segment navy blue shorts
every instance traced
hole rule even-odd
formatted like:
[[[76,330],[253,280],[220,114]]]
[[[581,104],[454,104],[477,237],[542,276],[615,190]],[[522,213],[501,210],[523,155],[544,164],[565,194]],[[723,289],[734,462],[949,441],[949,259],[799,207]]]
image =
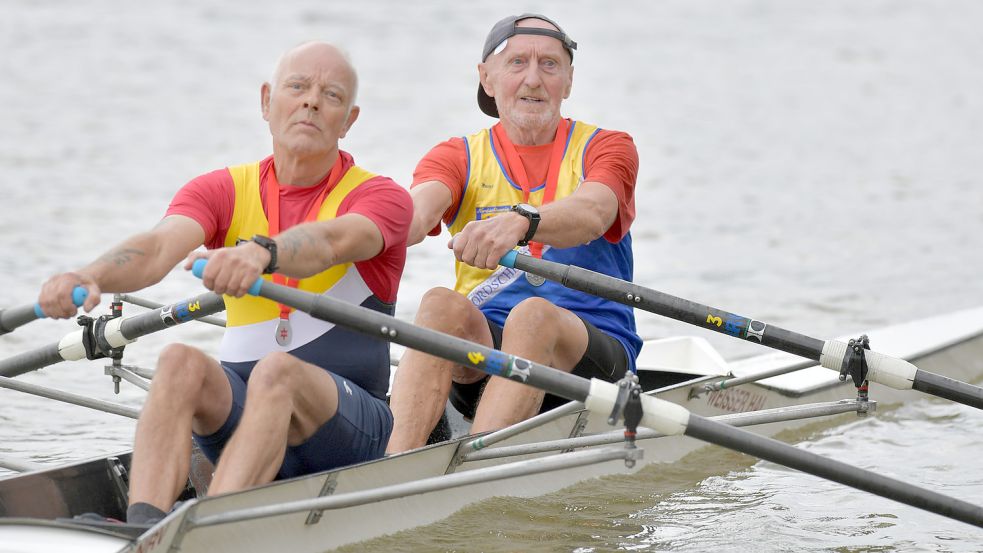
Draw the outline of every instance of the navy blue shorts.
[[[326,371],[335,381],[338,391],[338,409],[335,415],[315,432],[307,441],[297,446],[288,446],[283,463],[278,472],[276,479],[290,478],[375,459],[383,457],[393,426],[393,417],[386,402],[373,396],[349,380]],[[209,436],[192,435],[198,446],[213,463],[217,463],[220,454],[241,420],[246,397],[246,382],[233,370],[222,365],[232,390],[232,406],[229,416],[220,429]]]

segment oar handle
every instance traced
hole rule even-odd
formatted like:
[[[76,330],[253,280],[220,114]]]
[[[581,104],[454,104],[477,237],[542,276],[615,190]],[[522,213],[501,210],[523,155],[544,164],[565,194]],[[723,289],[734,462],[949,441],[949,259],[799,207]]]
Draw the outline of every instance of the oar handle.
[[[76,286],[72,292],[72,298],[73,304],[77,307],[81,307],[84,303],[88,296],[88,290],[81,286]],[[34,304],[34,312],[37,318],[46,318],[47,316],[43,311],[39,303]]]
[[[207,259],[200,258],[193,262],[192,269],[192,274],[200,279],[203,278],[204,271],[207,264]],[[264,282],[264,279],[258,278],[249,289],[247,292],[249,295],[258,296],[260,293],[261,288]]]
[[[499,262],[500,265],[509,268],[515,268],[515,263],[519,252],[516,250],[511,250],[501,258]]]

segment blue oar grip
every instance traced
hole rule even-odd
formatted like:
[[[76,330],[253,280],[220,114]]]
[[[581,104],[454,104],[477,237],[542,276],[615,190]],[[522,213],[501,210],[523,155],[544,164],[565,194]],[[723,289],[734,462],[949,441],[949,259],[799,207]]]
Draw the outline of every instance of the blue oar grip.
[[[72,292],[72,300],[74,305],[78,307],[82,306],[87,298],[88,294],[88,290],[81,286],[76,286]],[[46,318],[46,316],[42,310],[40,304],[34,304],[34,313],[39,318]]]
[[[207,259],[199,258],[193,263],[192,272],[199,279],[203,277],[204,270],[207,263]],[[258,296],[264,281],[262,278],[258,278],[249,289],[247,293],[254,296]]]
[[[88,290],[80,286],[76,286],[73,290],[72,295],[72,300],[75,306],[80,307],[84,304],[87,298],[88,294]]]
[[[518,251],[514,250],[511,250],[500,259],[499,265],[510,268],[514,268],[517,255],[518,255]]]

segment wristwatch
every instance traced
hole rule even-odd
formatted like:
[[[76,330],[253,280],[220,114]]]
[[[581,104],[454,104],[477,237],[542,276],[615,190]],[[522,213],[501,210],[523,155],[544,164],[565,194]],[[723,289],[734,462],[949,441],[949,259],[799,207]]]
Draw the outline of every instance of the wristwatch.
[[[271,255],[269,263],[262,273],[266,274],[271,274],[278,270],[277,261],[277,245],[274,240],[266,236],[257,234],[252,237],[251,241],[266,249]]]
[[[529,221],[529,227],[524,237],[516,244],[519,246],[526,246],[536,233],[541,218],[539,212],[535,206],[523,203],[512,205],[511,211],[515,212],[524,217]]]

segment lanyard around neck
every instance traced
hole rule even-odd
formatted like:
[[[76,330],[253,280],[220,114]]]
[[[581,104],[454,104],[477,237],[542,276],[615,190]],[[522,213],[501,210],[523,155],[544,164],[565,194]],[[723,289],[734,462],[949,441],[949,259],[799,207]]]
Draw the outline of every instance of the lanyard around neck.
[[[275,166],[271,165],[270,172],[265,181],[265,193],[264,206],[266,210],[270,237],[274,237],[280,233],[280,187],[275,170]],[[337,183],[343,163],[339,152],[338,157],[332,167],[326,179],[320,185],[322,189],[306,214],[303,222],[310,222],[316,220],[326,196],[333,184]],[[275,272],[272,276],[275,283],[297,288],[300,280],[286,277]],[[287,319],[293,308],[279,303],[280,319]]]
[[[569,129],[569,122],[565,119],[561,119],[557,128],[551,151],[549,166],[541,206],[552,202],[555,198],[560,168],[565,152]],[[514,145],[509,139],[505,132],[498,133],[499,141],[502,147],[508,171],[513,181],[517,183],[522,191],[524,203],[529,203],[529,199],[533,186],[528,177],[523,163]],[[530,254],[540,259],[542,255],[543,244],[535,241],[529,241]]]

